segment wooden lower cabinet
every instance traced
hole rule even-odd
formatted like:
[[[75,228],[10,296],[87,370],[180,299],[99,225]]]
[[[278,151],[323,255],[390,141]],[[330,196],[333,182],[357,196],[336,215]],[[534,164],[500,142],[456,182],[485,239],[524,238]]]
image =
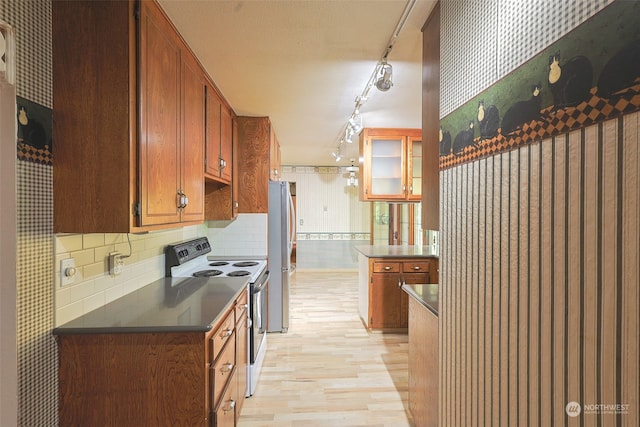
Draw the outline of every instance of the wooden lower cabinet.
[[[72,334],[57,335],[59,358],[59,425],[64,426],[233,426],[237,423],[246,385],[247,344],[246,313],[247,291],[243,292],[209,332],[179,332]],[[236,311],[239,307],[241,311],[240,323],[236,324]]]
[[[235,394],[236,408],[236,413],[239,418],[246,395],[248,375],[247,371],[249,363],[248,357],[249,355],[248,316],[249,316],[247,295],[245,293],[244,297],[239,298],[236,304],[236,347],[237,361],[236,380],[237,386]]]
[[[401,258],[397,259],[381,258],[369,258],[369,269],[368,274],[369,280],[368,313],[367,319],[363,319],[368,329],[373,330],[385,330],[406,329],[408,325],[408,295],[400,288],[404,283],[411,284],[420,284],[435,283],[431,275],[431,271],[435,272],[437,278],[438,259],[432,258]]]
[[[409,296],[409,366],[408,370],[409,408],[417,427],[437,426],[438,422],[438,317],[413,298]]]

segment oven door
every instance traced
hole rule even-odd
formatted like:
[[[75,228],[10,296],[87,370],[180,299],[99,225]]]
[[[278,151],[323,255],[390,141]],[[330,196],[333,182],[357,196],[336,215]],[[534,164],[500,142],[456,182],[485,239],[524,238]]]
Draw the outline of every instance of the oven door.
[[[254,364],[256,360],[260,347],[265,337],[266,330],[267,298],[267,288],[269,280],[269,272],[265,271],[256,282],[251,284],[251,297],[250,310],[251,321],[250,342],[250,363]]]

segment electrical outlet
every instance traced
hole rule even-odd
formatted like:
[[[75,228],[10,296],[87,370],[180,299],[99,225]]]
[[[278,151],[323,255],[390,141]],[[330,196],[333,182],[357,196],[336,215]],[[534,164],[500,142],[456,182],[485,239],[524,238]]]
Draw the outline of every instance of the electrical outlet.
[[[117,252],[109,252],[109,275],[115,276],[121,274],[124,267],[124,258],[121,253]]]

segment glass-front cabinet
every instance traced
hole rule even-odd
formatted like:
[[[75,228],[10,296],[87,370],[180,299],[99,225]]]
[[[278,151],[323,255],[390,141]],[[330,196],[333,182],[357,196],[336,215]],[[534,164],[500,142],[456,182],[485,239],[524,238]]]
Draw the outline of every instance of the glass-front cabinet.
[[[364,201],[383,200],[393,201],[397,200],[412,201],[421,201],[421,176],[422,162],[421,129],[393,129],[367,128],[362,131],[360,139],[360,151],[362,166],[360,170],[360,199]]]

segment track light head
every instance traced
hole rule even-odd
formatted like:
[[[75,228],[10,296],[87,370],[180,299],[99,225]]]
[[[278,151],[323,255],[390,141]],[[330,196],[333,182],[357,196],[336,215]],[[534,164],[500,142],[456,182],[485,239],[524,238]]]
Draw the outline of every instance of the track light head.
[[[391,64],[384,62],[379,65],[377,75],[375,82],[376,88],[381,91],[386,91],[390,89],[393,85],[392,78],[392,73],[393,73]]]

